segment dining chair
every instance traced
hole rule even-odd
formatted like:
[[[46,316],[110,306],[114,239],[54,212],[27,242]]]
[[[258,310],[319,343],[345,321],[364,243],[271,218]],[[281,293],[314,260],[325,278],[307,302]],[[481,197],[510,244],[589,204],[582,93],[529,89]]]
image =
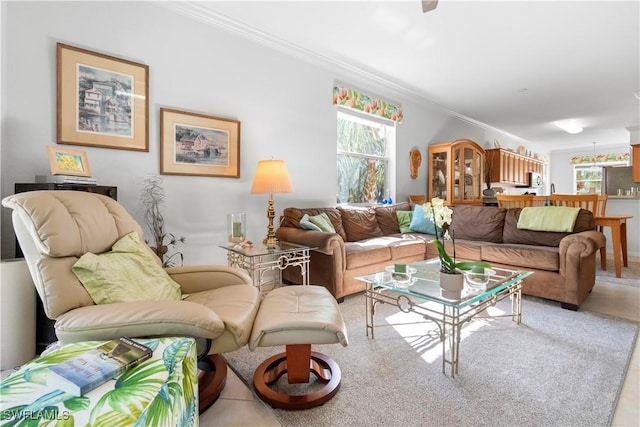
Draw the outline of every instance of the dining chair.
[[[596,217],[602,217],[606,216],[606,208],[608,199],[608,195],[604,194],[598,196],[598,200],[597,211]],[[606,256],[606,245],[600,248],[601,268],[602,270],[606,271],[606,263],[607,265]],[[596,225],[596,230],[604,233],[604,227],[601,225]]]
[[[534,207],[543,206],[548,206],[550,203],[548,196],[536,195],[533,196],[532,205],[530,205]]]
[[[595,194],[582,194],[578,195],[568,194],[557,194],[557,193],[548,196],[551,203],[555,206],[577,207],[591,211],[594,217],[598,216],[599,202],[599,195]]]
[[[556,194],[549,195],[550,200],[554,206],[559,206],[576,207],[588,210],[592,212],[594,219],[598,216],[603,216],[606,208],[607,195],[589,194],[574,195],[570,194]],[[601,268],[606,271],[606,245],[602,245],[599,249],[601,261]],[[595,229],[602,232],[602,227],[594,226]]]
[[[409,203],[414,204],[424,204],[426,201],[426,197],[425,195],[417,194],[412,194],[408,196]]]
[[[498,206],[504,208],[514,208],[529,207],[533,206],[534,195],[511,195],[497,194],[496,198],[498,202]]]
[[[598,195],[598,200],[597,211],[596,216],[605,216],[606,214],[606,208],[608,199],[608,195],[604,194],[602,195]]]

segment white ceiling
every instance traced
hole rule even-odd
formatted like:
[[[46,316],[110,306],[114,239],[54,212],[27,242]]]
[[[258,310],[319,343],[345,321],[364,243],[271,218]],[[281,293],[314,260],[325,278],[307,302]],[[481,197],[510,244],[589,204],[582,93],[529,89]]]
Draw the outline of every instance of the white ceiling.
[[[379,82],[455,112],[469,119],[486,124],[550,150],[630,142],[630,131],[637,135],[640,124],[640,101],[636,95],[640,90],[640,1],[472,1],[440,0],[436,10],[423,14],[419,0],[387,1],[299,1],[225,1],[181,2],[170,7],[270,46],[312,60],[365,73]],[[554,126],[554,120],[575,119],[585,129],[582,133],[570,135]]]

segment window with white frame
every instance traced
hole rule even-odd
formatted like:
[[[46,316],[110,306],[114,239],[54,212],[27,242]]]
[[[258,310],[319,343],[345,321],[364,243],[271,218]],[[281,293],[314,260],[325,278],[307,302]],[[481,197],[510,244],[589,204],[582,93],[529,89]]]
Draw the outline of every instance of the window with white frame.
[[[603,166],[626,166],[630,163],[627,161],[609,161],[605,162],[597,162],[590,164],[574,164],[573,183],[574,194],[605,194],[602,187],[603,175]]]
[[[377,118],[339,109],[337,113],[337,202],[349,204],[371,204],[391,200],[394,196],[392,177],[395,160],[395,122]]]

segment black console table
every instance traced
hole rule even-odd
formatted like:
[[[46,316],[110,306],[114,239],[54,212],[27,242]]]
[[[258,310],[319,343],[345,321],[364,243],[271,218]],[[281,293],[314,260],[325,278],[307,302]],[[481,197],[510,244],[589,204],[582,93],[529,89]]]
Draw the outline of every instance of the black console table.
[[[25,192],[43,190],[66,190],[90,192],[105,195],[117,201],[117,187],[111,186],[76,184],[62,183],[64,184],[52,183],[16,183],[14,188],[15,194]],[[55,321],[48,318],[45,314],[41,299],[37,296],[36,301],[36,354],[41,354],[48,345],[57,340],[54,327]],[[21,249],[16,239],[16,258],[22,258],[23,254]]]

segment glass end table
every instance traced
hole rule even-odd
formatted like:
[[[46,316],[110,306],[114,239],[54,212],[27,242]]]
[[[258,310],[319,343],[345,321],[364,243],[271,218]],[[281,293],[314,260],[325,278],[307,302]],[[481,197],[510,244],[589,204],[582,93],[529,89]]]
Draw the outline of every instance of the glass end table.
[[[255,243],[247,247],[237,244],[222,245],[218,247],[227,250],[228,266],[244,269],[249,273],[255,286],[262,292],[264,288],[270,290],[282,285],[282,270],[290,266],[296,266],[300,267],[303,285],[309,285],[309,273],[310,251],[316,248],[284,242],[278,242],[275,247],[268,247],[262,243]],[[276,273],[268,277],[268,272]]]

